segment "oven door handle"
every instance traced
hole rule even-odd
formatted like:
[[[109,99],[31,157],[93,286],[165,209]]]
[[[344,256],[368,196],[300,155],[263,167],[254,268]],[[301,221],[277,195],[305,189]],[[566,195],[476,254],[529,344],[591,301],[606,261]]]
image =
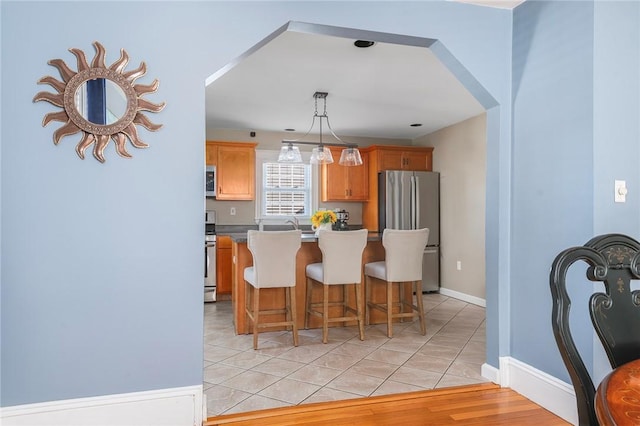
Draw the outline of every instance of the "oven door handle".
[[[206,242],[205,245],[205,262],[206,262],[205,266],[206,268],[205,273],[205,277],[208,277],[210,274],[211,265],[212,261],[215,262],[215,256],[212,260],[211,257],[216,255],[216,253],[214,252],[210,254],[208,250],[215,250],[215,245],[216,245],[215,241],[213,242]],[[214,273],[215,275],[215,271],[211,271]]]

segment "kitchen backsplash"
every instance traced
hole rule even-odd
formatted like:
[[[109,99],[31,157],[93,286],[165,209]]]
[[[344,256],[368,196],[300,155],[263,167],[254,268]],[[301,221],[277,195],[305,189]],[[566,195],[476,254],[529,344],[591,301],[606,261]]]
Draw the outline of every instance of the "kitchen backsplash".
[[[244,225],[255,224],[255,201],[218,201],[207,197],[206,202],[206,209],[216,210],[217,216],[217,224],[222,225]],[[335,210],[336,209],[345,209],[349,214],[349,225],[362,225],[362,203],[352,202],[348,203],[344,202],[341,203],[335,202],[333,203],[320,203],[320,208]],[[235,209],[235,215],[231,215],[232,209]]]
[[[206,209],[211,209],[216,211],[216,220],[217,224],[228,225],[238,225],[255,224],[255,201],[217,201],[211,198],[206,198]],[[232,209],[235,209],[235,215],[231,215]]]

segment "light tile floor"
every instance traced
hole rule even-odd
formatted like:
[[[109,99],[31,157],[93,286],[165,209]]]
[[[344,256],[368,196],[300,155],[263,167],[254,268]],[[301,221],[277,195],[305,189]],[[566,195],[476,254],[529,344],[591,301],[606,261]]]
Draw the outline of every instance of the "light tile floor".
[[[419,334],[419,323],[394,323],[394,338],[386,338],[386,325],[372,325],[365,327],[365,341],[359,341],[357,327],[329,328],[329,343],[323,344],[321,340],[321,329],[299,330],[300,342],[299,347],[293,347],[291,332],[277,332],[261,333],[257,350],[252,350],[252,335],[235,335],[232,323],[232,307],[230,302],[205,303],[204,333],[204,388],[209,416],[308,403],[379,395],[486,382],[479,372],[485,360],[485,310],[481,307],[439,294],[423,294],[427,323],[427,336]]]

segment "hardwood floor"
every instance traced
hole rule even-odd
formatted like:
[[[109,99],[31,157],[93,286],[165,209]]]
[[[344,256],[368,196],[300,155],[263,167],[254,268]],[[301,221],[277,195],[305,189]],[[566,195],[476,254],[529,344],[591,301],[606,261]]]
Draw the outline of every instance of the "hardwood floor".
[[[333,426],[350,425],[401,425],[405,426],[424,425],[539,425],[551,426],[570,424],[510,389],[502,388],[492,383],[486,383],[477,385],[463,386],[399,394],[308,404],[212,417],[205,422],[204,426],[228,425],[233,426],[251,425],[270,426],[303,425],[329,425]]]

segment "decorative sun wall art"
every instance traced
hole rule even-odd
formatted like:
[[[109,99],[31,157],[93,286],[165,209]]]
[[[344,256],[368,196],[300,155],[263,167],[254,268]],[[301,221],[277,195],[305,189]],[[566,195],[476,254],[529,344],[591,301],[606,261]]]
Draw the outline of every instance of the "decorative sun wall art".
[[[34,97],[33,102],[46,101],[64,110],[45,114],[42,125],[45,126],[52,121],[59,121],[65,124],[53,132],[53,140],[56,145],[66,136],[82,133],[81,139],[75,148],[79,158],[84,159],[86,149],[93,145],[93,156],[100,162],[105,163],[104,152],[110,141],[114,140],[116,152],[121,156],[127,158],[131,157],[126,148],[127,139],[135,148],[145,148],[149,146],[139,138],[136,124],[150,131],[157,131],[163,125],[152,123],[142,111],[159,112],[166,106],[164,102],[156,104],[140,98],[146,94],[156,92],[159,84],[157,79],[148,85],[134,84],[135,80],[146,74],[146,65],[143,61],[136,70],[124,71],[130,59],[127,52],[122,48],[120,58],[107,68],[105,61],[106,50],[99,42],[93,42],[96,52],[90,66],[82,50],[75,48],[68,49],[77,59],[77,73],[69,68],[62,59],[52,59],[47,63],[58,69],[63,81],[47,75],[39,80],[38,84],[50,84],[58,93],[40,92]]]

